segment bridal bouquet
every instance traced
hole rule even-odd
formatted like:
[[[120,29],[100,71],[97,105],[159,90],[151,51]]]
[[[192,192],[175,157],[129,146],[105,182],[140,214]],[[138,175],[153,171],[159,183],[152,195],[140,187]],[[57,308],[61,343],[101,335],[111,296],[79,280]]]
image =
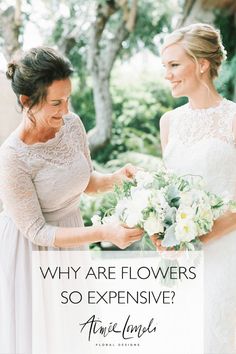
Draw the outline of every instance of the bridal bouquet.
[[[152,173],[140,171],[136,174],[134,181],[124,182],[122,187],[115,187],[115,202],[113,208],[106,211],[102,218],[98,215],[94,215],[92,219],[93,224],[119,222],[131,227],[139,227],[145,230],[147,236],[157,234],[162,241],[162,246],[167,247],[174,247],[175,250],[184,249],[195,250],[199,244],[199,236],[207,233],[211,231],[215,220],[221,215],[229,210],[233,212],[236,208],[235,202],[206,191],[203,179],[198,176],[187,175],[183,177],[179,177],[164,168],[160,168],[157,173]]]

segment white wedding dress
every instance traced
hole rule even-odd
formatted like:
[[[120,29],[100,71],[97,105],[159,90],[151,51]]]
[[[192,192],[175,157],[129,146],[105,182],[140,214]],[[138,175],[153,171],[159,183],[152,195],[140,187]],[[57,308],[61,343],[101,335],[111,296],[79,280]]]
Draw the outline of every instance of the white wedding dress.
[[[88,184],[92,169],[85,131],[80,119],[75,114],[71,113],[64,117],[64,124],[54,138],[44,143],[38,143],[31,145],[24,144],[18,136],[18,130],[13,132],[1,147],[0,152],[0,197],[3,203],[4,210],[0,215],[0,354],[32,354],[32,347],[31,269],[32,255],[32,250],[46,250],[53,246],[55,234],[57,227],[78,227],[84,225],[78,207],[80,196]],[[79,247],[83,249],[88,247]]]
[[[236,195],[236,147],[232,127],[233,120],[236,116],[236,104],[224,98],[217,107],[205,109],[193,109],[187,104],[176,109],[170,114],[170,126],[168,143],[163,156],[166,167],[172,170],[179,175],[193,174],[202,176],[206,182],[209,191],[235,199]],[[204,354],[236,354],[236,229],[234,231],[204,246],[204,323]]]

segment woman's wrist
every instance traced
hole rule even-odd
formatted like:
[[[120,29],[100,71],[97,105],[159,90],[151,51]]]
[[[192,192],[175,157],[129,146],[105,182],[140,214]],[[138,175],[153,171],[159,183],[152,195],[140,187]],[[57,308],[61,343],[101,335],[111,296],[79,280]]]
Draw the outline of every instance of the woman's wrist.
[[[99,227],[98,225],[98,230],[100,241],[103,242],[108,241],[108,234],[107,225],[100,225]]]
[[[114,185],[119,183],[121,179],[120,172],[118,171],[116,171],[112,173],[111,176],[111,182],[113,186],[114,186]]]
[[[106,192],[110,190],[112,190],[113,186],[113,175],[114,174],[111,173],[103,175],[99,182],[99,188],[98,186],[97,192],[100,193]]]
[[[111,188],[109,189],[113,189],[117,181],[117,177],[116,172],[114,172],[107,175],[108,186]]]

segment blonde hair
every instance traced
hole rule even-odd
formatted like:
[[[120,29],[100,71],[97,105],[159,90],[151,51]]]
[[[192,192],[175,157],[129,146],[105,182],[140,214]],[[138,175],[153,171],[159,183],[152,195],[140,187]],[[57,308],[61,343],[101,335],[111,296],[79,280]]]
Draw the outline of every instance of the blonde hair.
[[[194,59],[198,65],[197,59],[203,58],[208,60],[210,64],[210,74],[211,80],[218,76],[220,66],[223,60],[226,59],[226,52],[222,43],[220,32],[212,26],[207,24],[201,23],[196,23],[176,30],[170,34],[165,37],[162,49],[162,51],[171,45],[179,43],[185,50],[188,55]]]

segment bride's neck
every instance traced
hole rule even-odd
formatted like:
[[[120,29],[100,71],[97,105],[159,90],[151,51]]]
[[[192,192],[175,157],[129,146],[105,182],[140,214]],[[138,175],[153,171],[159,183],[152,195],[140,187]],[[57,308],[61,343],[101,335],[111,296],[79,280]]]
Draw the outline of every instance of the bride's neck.
[[[213,84],[211,85],[208,84],[206,87],[203,86],[191,94],[191,97],[190,94],[188,98],[189,100],[189,104],[191,108],[196,109],[204,109],[218,106],[222,99],[222,97],[216,90]]]

